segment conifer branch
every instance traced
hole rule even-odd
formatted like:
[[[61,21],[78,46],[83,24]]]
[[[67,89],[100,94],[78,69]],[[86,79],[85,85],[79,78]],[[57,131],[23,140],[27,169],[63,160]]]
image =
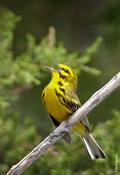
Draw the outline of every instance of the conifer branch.
[[[108,83],[95,93],[92,96],[89,100],[76,111],[70,119],[63,122],[62,122],[60,126],[58,127],[47,137],[36,147],[27,155],[18,163],[12,167],[6,175],[19,175],[23,173],[30,165],[42,155],[43,155],[48,148],[49,148],[55,143],[67,132],[69,132],[70,128],[72,128],[74,124],[81,120],[82,119],[88,114],[89,114],[91,110],[92,110],[108,96],[116,89],[119,87],[120,87],[120,72],[114,76]]]

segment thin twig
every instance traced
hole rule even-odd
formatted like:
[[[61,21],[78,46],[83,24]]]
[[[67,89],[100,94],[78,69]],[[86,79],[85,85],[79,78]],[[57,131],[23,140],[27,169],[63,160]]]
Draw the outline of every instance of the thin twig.
[[[42,155],[44,154],[44,152],[60,139],[66,132],[69,132],[70,128],[72,128],[73,125],[82,119],[92,110],[108,96],[116,89],[120,86],[120,72],[114,76],[108,83],[95,93],[92,96],[88,101],[77,110],[69,120],[62,122],[60,126],[58,127],[47,137],[36,147],[25,157],[18,163],[12,167],[6,175],[19,175],[23,173],[32,163]]]

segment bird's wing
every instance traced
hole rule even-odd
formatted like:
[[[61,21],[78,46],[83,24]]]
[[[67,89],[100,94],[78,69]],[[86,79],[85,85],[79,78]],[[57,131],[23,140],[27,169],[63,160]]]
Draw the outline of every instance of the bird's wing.
[[[55,91],[55,92],[59,100],[62,105],[66,106],[66,108],[67,108],[71,111],[70,115],[72,115],[72,113],[73,113],[78,109],[80,108],[81,104],[76,94],[72,92],[67,90],[66,92],[64,89],[64,92],[59,91],[58,92],[56,88]],[[82,121],[87,127],[89,130],[89,123],[87,118],[86,116],[83,120],[82,118]]]
[[[80,108],[81,106],[81,104],[76,94],[72,93],[74,94],[70,93],[69,95],[69,92],[66,96],[65,100],[66,106],[74,112]],[[82,119],[82,121],[89,129],[89,122],[87,118],[88,117],[86,117]]]

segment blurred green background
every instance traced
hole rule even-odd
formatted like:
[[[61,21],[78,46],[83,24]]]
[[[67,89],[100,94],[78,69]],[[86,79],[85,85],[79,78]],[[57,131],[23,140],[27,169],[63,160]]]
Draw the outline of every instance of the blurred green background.
[[[0,0],[0,139],[0,173],[5,174],[11,166],[17,162],[33,148],[44,138],[50,133],[53,128],[48,116],[41,103],[41,92],[50,79],[50,75],[42,69],[43,65],[55,66],[59,63],[64,63],[73,67],[78,74],[79,79],[78,86],[78,94],[83,104],[96,90],[97,90],[107,82],[113,76],[120,71],[120,0],[105,1],[97,0],[88,1],[88,0],[77,1],[68,0],[64,1],[46,0],[31,0],[27,1],[19,0],[14,1],[4,0]],[[24,174],[35,175],[60,175],[64,173],[66,175],[91,175],[120,174],[120,155],[119,151],[120,137],[120,90],[118,89],[92,112],[88,115],[93,133],[108,156],[106,161],[92,161],[87,157],[84,146],[78,136],[73,135],[73,141],[70,147],[61,140],[54,146],[40,159],[35,162]]]

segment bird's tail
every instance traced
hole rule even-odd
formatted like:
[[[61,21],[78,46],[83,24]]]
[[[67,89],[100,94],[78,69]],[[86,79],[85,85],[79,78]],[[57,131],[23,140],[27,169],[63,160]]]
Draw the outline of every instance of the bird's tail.
[[[91,159],[99,159],[97,158],[105,159],[106,157],[104,151],[102,149],[97,143],[93,137],[89,132],[87,132],[82,136],[83,142],[84,142],[89,155]]]

